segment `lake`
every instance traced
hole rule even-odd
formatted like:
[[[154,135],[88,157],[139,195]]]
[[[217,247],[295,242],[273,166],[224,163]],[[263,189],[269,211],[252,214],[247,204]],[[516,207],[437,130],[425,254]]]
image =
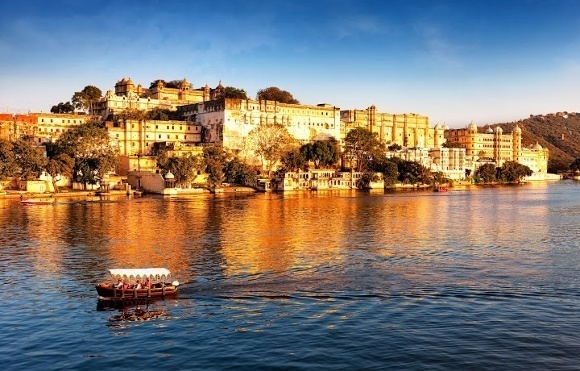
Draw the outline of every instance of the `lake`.
[[[171,198],[157,196],[60,199],[53,205],[21,205],[20,199],[0,199],[0,355],[8,370],[92,369],[282,369],[309,370],[398,369],[577,370],[580,360],[580,182],[560,181],[508,186],[455,188],[445,193],[422,191],[342,191],[201,195]],[[136,268],[166,266],[181,283],[177,297],[138,305],[117,306],[99,301],[93,284],[107,280],[107,268]]]

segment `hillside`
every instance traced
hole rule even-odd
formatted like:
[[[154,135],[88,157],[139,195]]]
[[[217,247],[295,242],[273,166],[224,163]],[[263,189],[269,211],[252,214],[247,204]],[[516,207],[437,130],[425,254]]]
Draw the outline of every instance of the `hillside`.
[[[529,148],[536,142],[549,149],[549,165],[550,171],[563,170],[575,159],[580,157],[580,113],[559,112],[550,114],[540,115],[531,115],[529,118],[509,123],[501,123],[483,126],[483,130],[487,129],[489,126],[494,127],[499,126],[503,129],[504,133],[511,133],[517,123],[522,130],[522,146]]]

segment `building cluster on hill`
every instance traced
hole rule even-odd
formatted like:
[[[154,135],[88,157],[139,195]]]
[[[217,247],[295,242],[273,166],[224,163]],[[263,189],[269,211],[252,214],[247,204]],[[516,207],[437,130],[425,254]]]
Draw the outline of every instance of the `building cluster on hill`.
[[[342,145],[348,132],[355,128],[364,128],[376,134],[379,140],[393,149],[387,151],[387,157],[398,157],[419,163],[433,171],[442,172],[448,179],[461,180],[485,163],[493,163],[498,167],[507,161],[515,161],[530,167],[536,179],[543,179],[547,172],[548,150],[538,145],[524,147],[519,126],[511,134],[504,134],[500,127],[482,133],[473,122],[464,129],[450,129],[445,125],[430,126],[429,117],[413,113],[395,114],[378,112],[374,105],[362,110],[343,110],[330,104],[306,105],[263,100],[224,98],[222,82],[215,88],[205,87],[196,89],[184,78],[178,87],[168,87],[160,80],[155,82],[147,89],[124,77],[97,102],[92,103],[92,113],[104,122],[112,141],[118,146],[126,171],[135,168],[135,159],[156,154],[161,149],[170,150],[174,154],[201,153],[203,146],[216,143],[249,161],[259,162],[247,142],[249,133],[260,124],[276,123],[284,126],[293,137],[301,144],[334,138]],[[32,113],[25,115],[0,114],[0,139],[14,140],[25,136],[38,144],[55,141],[67,129],[84,123],[93,117],[83,114],[65,114]],[[128,115],[121,120],[122,112],[148,112],[156,109],[175,111],[179,120],[156,120]]]

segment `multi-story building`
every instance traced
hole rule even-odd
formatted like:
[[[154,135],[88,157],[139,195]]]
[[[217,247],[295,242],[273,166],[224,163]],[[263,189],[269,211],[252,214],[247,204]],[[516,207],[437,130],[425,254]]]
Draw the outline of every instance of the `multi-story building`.
[[[85,123],[88,117],[84,115],[72,114],[33,113],[24,115],[0,114],[0,138],[11,140],[16,140],[25,137],[30,137],[34,143],[38,145],[49,142],[53,142],[60,137],[61,134],[73,127]]]
[[[438,148],[442,146],[445,141],[444,132],[448,127],[437,125],[434,127],[430,127],[428,117],[412,113],[404,114],[378,113],[374,105],[364,110],[343,110],[339,113],[342,125],[340,139],[343,141],[347,133],[354,128],[361,127],[378,134],[378,139],[387,144],[397,144],[404,147],[433,148]]]
[[[106,122],[106,127],[113,142],[118,146],[120,155],[133,156],[141,155],[145,156],[154,154],[154,147],[169,147],[174,150],[180,148],[184,151],[185,147],[195,147],[199,145],[201,141],[202,126],[193,123],[189,123],[182,121],[137,120],[126,120],[128,121],[115,123],[111,122]]]
[[[64,132],[69,130],[74,127],[82,125],[91,118],[85,115],[71,114],[36,113],[35,115],[37,119],[34,136],[37,143],[41,144],[49,142],[53,142],[59,138]]]
[[[203,126],[206,132],[203,139],[207,142],[217,142],[222,143],[224,147],[237,152],[243,152],[250,151],[247,142],[249,133],[260,124],[267,123],[274,123],[284,125],[290,134],[301,143],[305,143],[315,140],[338,139],[340,135],[340,113],[339,108],[328,104],[312,105],[289,104],[273,101],[261,100],[220,98],[215,100],[179,107],[179,109],[189,122],[193,122]]]
[[[179,88],[172,88],[168,87],[159,79],[155,85],[147,89],[140,84],[136,86],[130,78],[123,78],[115,83],[115,91],[109,90],[103,98],[93,104],[93,114],[106,118],[113,113],[117,113],[127,110],[136,110],[147,111],[156,108],[176,110],[178,106],[207,101],[220,95],[225,89],[220,82],[216,88],[212,89],[207,85],[199,89],[194,89],[192,85],[184,78],[181,82]]]
[[[11,141],[14,141],[28,135],[33,135],[36,129],[37,116],[33,115],[25,115],[4,113],[6,114],[0,114],[0,139]]]
[[[489,128],[483,133],[479,132],[477,125],[472,122],[465,129],[453,129],[445,131],[445,137],[449,143],[456,143],[466,150],[466,155],[472,159],[475,166],[483,164],[487,162],[495,163],[498,167],[502,166],[506,161],[514,161],[527,166],[533,171],[537,173],[547,173],[548,149],[535,145],[531,148],[524,148],[522,145],[522,136],[521,129],[517,124],[511,134],[503,134],[502,128],[498,126],[495,129]]]

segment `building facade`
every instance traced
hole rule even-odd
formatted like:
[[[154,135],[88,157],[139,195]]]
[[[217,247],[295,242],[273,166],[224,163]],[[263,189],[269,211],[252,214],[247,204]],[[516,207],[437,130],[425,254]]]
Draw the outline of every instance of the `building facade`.
[[[403,147],[434,148],[438,148],[442,146],[445,141],[444,132],[447,127],[438,125],[434,127],[430,127],[428,117],[412,113],[402,114],[378,113],[374,105],[364,110],[341,110],[340,117],[342,126],[340,139],[343,141],[347,133],[354,128],[361,127],[377,134],[379,139],[388,145],[393,144],[397,144]]]
[[[210,143],[222,143],[224,147],[239,153],[249,151],[248,136],[250,132],[260,124],[279,124],[284,125],[290,134],[301,143],[305,143],[315,140],[326,140],[332,138],[338,139],[340,135],[340,112],[339,108],[326,104],[314,106],[309,105],[287,104],[274,101],[261,100],[220,98],[215,100],[179,107],[187,121],[203,126],[205,133],[203,140]]]
[[[126,120],[128,121],[115,123],[111,122],[106,122],[106,128],[113,143],[118,146],[120,155],[133,156],[141,155],[145,156],[155,154],[155,148],[170,148],[173,150],[180,149],[183,153],[187,147],[197,147],[201,141],[202,127],[193,123],[189,123],[181,121],[139,120]]]
[[[495,129],[489,128],[483,133],[479,131],[477,125],[472,122],[465,129],[454,129],[445,131],[445,137],[448,142],[457,144],[466,150],[466,156],[471,158],[476,167],[485,163],[495,163],[499,168],[507,161],[514,161],[527,166],[536,173],[547,173],[548,149],[542,148],[538,143],[530,148],[524,148],[522,145],[522,134],[521,129],[517,124],[511,134],[504,134],[502,128],[498,126]]]
[[[25,137],[30,137],[35,144],[40,145],[49,142],[53,142],[57,139],[66,131],[76,126],[83,124],[88,120],[88,116],[75,114],[30,113],[32,114],[24,115],[0,114],[0,138],[13,141]]]

